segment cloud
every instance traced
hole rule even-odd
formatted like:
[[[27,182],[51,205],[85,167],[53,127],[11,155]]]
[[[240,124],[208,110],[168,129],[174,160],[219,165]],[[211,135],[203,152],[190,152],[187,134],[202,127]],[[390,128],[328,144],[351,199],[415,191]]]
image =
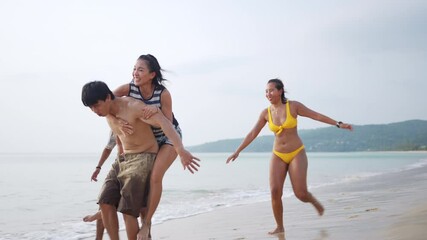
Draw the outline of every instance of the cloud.
[[[1,119],[5,136],[13,136],[18,128],[27,134],[18,142],[3,140],[0,144],[10,151],[20,151],[23,144],[30,151],[99,151],[107,141],[108,131],[105,121],[82,106],[79,96],[83,84],[94,79],[106,81],[111,88],[130,81],[132,68],[139,54],[154,54],[166,70],[165,77],[170,80],[167,86],[172,94],[175,114],[182,125],[185,143],[190,145],[226,138],[243,137],[252,127],[261,112],[268,104],[263,93],[267,79],[278,77],[284,80],[289,99],[300,101],[310,108],[338,119],[358,124],[384,123],[415,118],[427,119],[427,112],[419,107],[427,104],[424,91],[427,87],[425,67],[427,63],[426,38],[427,2],[414,0],[408,1],[290,1],[268,0],[261,2],[252,0],[248,1],[164,1],[150,2],[148,9],[145,1],[88,1],[79,0],[70,2],[17,0],[0,2],[0,28],[2,32],[0,86],[4,89],[0,100],[0,109],[9,117]],[[325,125],[309,119],[300,118],[300,128],[320,127]],[[261,134],[272,134],[266,130]]]

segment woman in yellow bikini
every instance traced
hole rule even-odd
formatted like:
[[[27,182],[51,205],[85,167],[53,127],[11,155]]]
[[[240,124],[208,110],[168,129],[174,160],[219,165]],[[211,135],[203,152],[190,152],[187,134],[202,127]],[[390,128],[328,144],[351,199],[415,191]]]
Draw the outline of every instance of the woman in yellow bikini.
[[[270,166],[270,184],[271,198],[273,213],[277,226],[273,231],[268,234],[284,233],[282,196],[285,179],[288,172],[290,177],[294,193],[297,198],[303,202],[311,203],[315,208],[320,216],[323,215],[324,208],[317,200],[307,189],[307,169],[308,165],[307,156],[302,142],[297,132],[297,116],[301,116],[305,117],[341,128],[345,129],[352,130],[352,125],[341,122],[338,122],[322,114],[316,112],[308,108],[301,103],[296,101],[290,101],[285,98],[285,92],[283,82],[278,79],[272,79],[268,81],[266,89],[266,96],[272,105],[262,111],[253,129],[249,132],[235,152],[227,159],[227,163],[236,159],[241,151],[247,147],[258,135],[267,122],[271,131],[275,133],[275,138]]]

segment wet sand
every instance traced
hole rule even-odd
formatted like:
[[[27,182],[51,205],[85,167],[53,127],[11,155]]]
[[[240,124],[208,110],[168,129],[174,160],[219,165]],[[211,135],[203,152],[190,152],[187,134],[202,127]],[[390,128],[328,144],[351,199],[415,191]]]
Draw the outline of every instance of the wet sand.
[[[427,235],[427,165],[419,168],[376,176],[343,184],[338,184],[310,190],[325,207],[325,214],[320,218],[311,204],[302,203],[293,196],[284,199],[284,218],[286,233],[277,235],[268,235],[267,233],[275,228],[270,202],[265,202],[219,209],[211,212],[179,219],[170,220],[152,227],[152,235],[154,240],[184,240],[242,240],[247,239],[260,240],[264,239],[293,240],[341,240],[345,239],[382,240],[425,240]],[[123,229],[120,233],[121,239],[127,239]],[[104,239],[109,239],[106,233]]]
[[[153,226],[152,233],[154,239],[192,239],[196,240],[207,239],[211,240],[222,239],[311,239],[315,240],[370,239],[406,239],[417,240],[426,239],[427,233],[427,166],[402,172],[372,177],[366,180],[309,190],[323,203],[326,210],[324,215],[320,218],[312,206],[301,202],[294,197],[284,198],[284,217],[286,234],[271,236],[266,233],[275,228],[270,202],[266,202],[220,209],[207,213],[185,218],[172,220]],[[124,240],[126,235],[122,235]]]

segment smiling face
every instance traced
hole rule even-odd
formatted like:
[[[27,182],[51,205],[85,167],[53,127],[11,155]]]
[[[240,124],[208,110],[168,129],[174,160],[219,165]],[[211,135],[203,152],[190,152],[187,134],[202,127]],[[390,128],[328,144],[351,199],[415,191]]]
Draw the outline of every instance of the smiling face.
[[[140,86],[146,84],[151,84],[153,79],[155,76],[156,75],[155,72],[151,72],[145,60],[137,60],[133,70],[133,78],[135,85]]]
[[[267,84],[265,92],[266,96],[266,98],[271,102],[269,103],[273,104],[277,103],[281,101],[281,95],[283,90],[278,90],[275,83],[272,82]]]

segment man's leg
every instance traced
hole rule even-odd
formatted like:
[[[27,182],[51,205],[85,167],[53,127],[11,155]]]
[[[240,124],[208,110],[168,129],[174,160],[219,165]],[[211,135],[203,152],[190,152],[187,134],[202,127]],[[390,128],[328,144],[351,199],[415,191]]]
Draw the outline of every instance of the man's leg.
[[[104,225],[107,230],[108,235],[109,235],[111,240],[119,240],[119,232],[118,234],[119,228],[118,219],[116,209],[114,206],[107,204],[100,204],[100,206],[102,214],[102,220]]]
[[[99,210],[94,214],[85,216],[83,219],[84,222],[91,222],[96,220],[96,236],[95,240],[102,240],[103,238],[104,231],[105,229],[103,224],[102,219],[101,211]]]
[[[139,229],[137,218],[144,205],[146,190],[156,154],[150,153],[130,153],[125,155],[126,160],[120,167],[120,172],[117,177],[122,185],[121,194],[122,198],[118,206],[118,211],[125,213],[124,217],[128,239],[136,240]]]
[[[83,218],[83,221],[86,222],[91,222],[96,220],[100,220],[101,218],[101,213],[99,209],[95,214],[91,215],[88,215]]]

